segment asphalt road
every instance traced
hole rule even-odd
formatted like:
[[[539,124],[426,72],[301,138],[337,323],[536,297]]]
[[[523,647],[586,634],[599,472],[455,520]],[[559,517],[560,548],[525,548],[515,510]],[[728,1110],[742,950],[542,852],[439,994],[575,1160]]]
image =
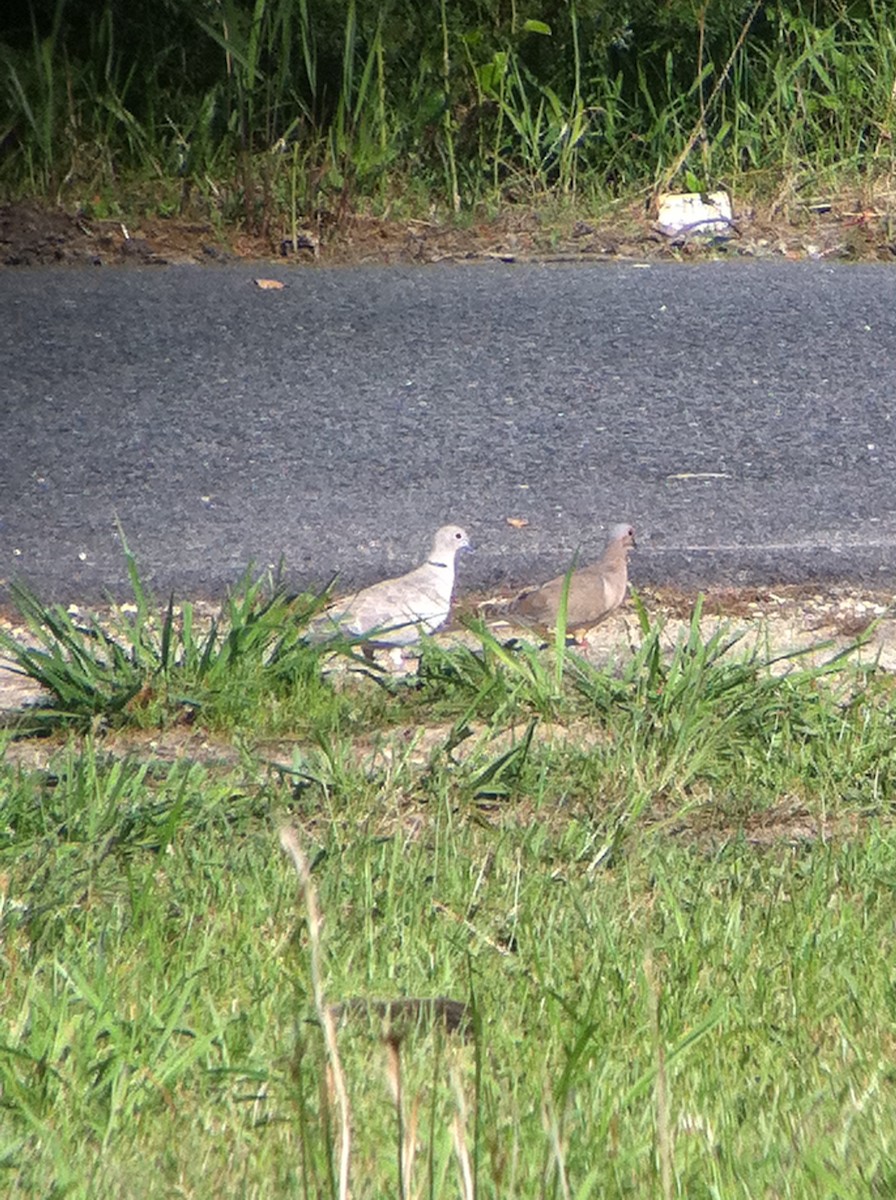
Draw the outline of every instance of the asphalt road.
[[[337,570],[346,586],[410,567],[423,556],[434,528],[447,520],[467,526],[479,550],[459,563],[460,588],[471,590],[542,579],[600,551],[607,526],[624,519],[637,525],[641,546],[631,565],[635,582],[698,585],[840,580],[896,584],[896,420],[896,270],[887,266],[733,262],[698,265],[513,265],[340,269],[245,267],[126,269],[21,269],[0,271],[0,597],[10,578],[25,578],[49,599],[87,599],[128,590],[115,519],[119,519],[146,579],[160,593],[217,594],[247,567],[283,561],[294,585],[324,581]],[[258,275],[282,278],[284,291],[262,291],[252,283]],[[519,530],[505,518],[528,519]]]

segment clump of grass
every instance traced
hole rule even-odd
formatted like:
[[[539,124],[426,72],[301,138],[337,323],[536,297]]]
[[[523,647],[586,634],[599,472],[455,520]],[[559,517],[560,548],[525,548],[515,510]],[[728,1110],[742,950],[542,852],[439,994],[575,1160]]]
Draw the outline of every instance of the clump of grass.
[[[596,670],[581,659],[574,660],[573,687],[586,704],[602,715],[617,714],[613,723],[625,739],[634,762],[653,765],[659,776],[659,791],[671,786],[682,795],[694,779],[724,778],[736,759],[759,765],[797,743],[806,744],[829,726],[843,728],[843,702],[864,690],[874,668],[857,668],[852,659],[864,636],[843,649],[834,649],[820,665],[803,664],[807,651],[763,653],[759,644],[745,654],[735,651],[744,634],[721,625],[705,637],[701,629],[702,597],[697,597],[688,632],[667,655],[662,648],[663,622],[652,622],[639,598],[635,602],[643,636],[638,648],[616,673]],[[811,651],[816,656],[823,647],[815,646]]]
[[[290,599],[270,573],[255,577],[248,570],[209,623],[199,620],[192,602],[175,605],[173,596],[160,616],[145,590],[133,552],[124,544],[133,603],[112,606],[107,617],[73,615],[62,604],[45,605],[28,587],[13,585],[12,592],[29,633],[27,643],[0,630],[0,644],[16,669],[44,687],[53,699],[49,705],[35,708],[28,718],[27,728],[65,724],[85,728],[97,721],[112,725],[131,721],[157,723],[202,710],[222,716],[244,707],[265,681],[268,691],[282,683],[315,680],[320,652],[306,645],[302,636],[308,621],[324,604],[323,594],[307,594]]]

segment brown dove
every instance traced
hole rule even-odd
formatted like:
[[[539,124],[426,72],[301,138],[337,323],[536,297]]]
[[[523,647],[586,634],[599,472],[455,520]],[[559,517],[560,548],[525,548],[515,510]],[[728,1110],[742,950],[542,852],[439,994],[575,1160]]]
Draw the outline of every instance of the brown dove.
[[[566,623],[568,630],[586,629],[597,625],[620,606],[625,596],[628,581],[627,558],[629,549],[636,545],[634,530],[630,524],[617,524],[610,531],[610,540],[600,560],[589,566],[573,571],[570,577],[567,604]],[[550,628],[556,625],[566,578],[565,573],[536,589],[521,594],[512,604],[510,611],[528,621]]]
[[[379,582],[331,604],[311,624],[308,631],[309,641],[319,643],[340,636],[363,638],[372,646],[403,646],[416,642],[423,633],[432,633],[444,623],[449,615],[455,575],[455,557],[458,551],[470,546],[468,535],[459,526],[447,525],[436,532],[427,560],[405,575]]]

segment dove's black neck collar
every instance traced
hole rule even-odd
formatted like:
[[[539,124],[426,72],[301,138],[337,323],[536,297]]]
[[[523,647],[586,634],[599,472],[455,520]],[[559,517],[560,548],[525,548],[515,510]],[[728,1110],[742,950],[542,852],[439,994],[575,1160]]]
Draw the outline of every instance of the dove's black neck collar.
[[[427,561],[427,565],[447,569],[449,565],[448,563],[431,559]]]

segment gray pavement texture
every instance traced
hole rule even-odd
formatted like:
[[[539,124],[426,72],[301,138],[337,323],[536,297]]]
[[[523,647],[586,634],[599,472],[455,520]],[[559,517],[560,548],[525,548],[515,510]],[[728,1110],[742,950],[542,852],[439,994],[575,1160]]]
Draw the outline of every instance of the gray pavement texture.
[[[874,265],[722,262],[706,264],[511,265],[336,269],[260,265],[219,268],[7,270],[0,273],[0,598],[11,579],[23,578],[49,599],[76,600],[128,594],[116,521],[120,521],[146,580],[158,594],[217,595],[252,561],[261,568],[282,558],[292,586],[322,583],[337,571],[345,588],[414,566],[441,522],[463,523],[478,547],[458,564],[461,590],[487,590],[540,580],[599,553],[609,525],[627,519],[640,531],[631,573],[634,582],[698,585],[844,580],[888,586],[896,582],[896,513],[892,488],[896,451],[896,269]],[[262,291],[252,281],[260,275],[281,278],[283,291]]]

